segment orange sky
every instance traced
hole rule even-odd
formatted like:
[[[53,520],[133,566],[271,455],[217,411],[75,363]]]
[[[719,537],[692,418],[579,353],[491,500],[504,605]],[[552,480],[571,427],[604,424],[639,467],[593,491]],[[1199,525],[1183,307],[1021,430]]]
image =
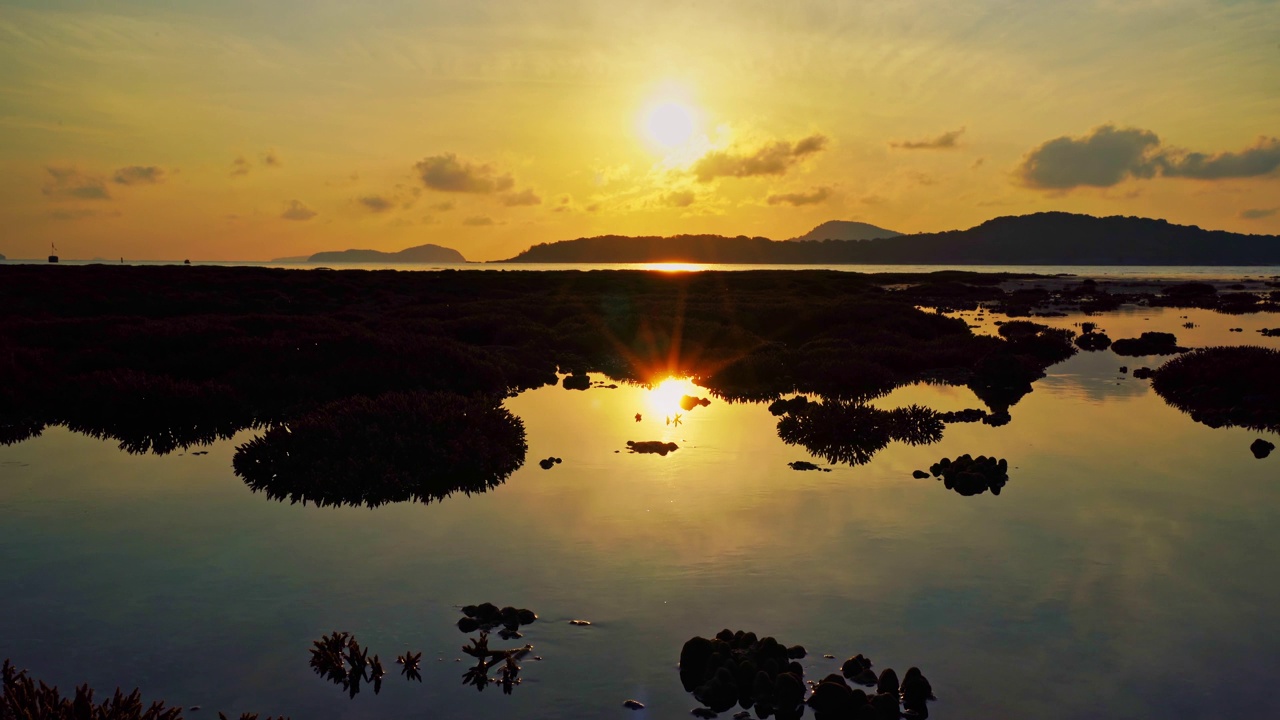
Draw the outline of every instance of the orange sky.
[[[966,228],[993,216],[1049,210],[1149,216],[1241,232],[1280,233],[1280,10],[1269,0],[1021,0],[838,2],[548,0],[448,2],[441,0],[307,1],[0,0],[0,255],[39,258],[54,241],[65,258],[264,259],[352,247],[392,250],[427,242],[453,247],[475,260],[506,258],[535,243],[596,234],[722,233],[793,237],[828,219],[857,219],[905,232]]]

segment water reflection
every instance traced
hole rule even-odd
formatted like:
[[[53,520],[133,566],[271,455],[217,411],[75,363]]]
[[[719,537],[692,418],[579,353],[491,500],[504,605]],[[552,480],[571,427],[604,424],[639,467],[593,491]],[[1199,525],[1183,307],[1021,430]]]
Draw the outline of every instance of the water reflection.
[[[323,406],[286,425],[274,426],[263,435],[237,448],[233,468],[252,490],[265,492],[272,499],[321,505],[378,505],[409,500],[427,503],[458,493],[483,492],[498,486],[523,464],[527,449],[523,423],[508,411],[488,401],[444,393],[391,393],[372,398],[358,396]]]
[[[831,463],[845,463],[852,466],[863,465],[893,440],[916,446],[941,441],[944,425],[937,412],[915,405],[887,411],[864,404],[829,399],[822,402],[810,402],[802,396],[792,400],[789,405],[779,407],[784,413],[778,422],[777,431],[780,438],[789,444],[802,446],[815,456],[822,457]]]

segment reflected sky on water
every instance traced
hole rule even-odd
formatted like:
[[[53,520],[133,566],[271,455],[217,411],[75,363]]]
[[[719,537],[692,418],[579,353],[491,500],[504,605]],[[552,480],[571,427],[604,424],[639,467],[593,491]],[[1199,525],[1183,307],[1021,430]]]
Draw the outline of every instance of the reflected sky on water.
[[[1160,358],[1123,358],[1108,351],[1081,354],[1055,367],[1013,409],[1007,427],[952,423],[939,443],[915,447],[893,442],[862,467],[833,466],[830,473],[792,471],[787,462],[812,459],[803,448],[784,444],[765,405],[713,402],[684,411],[681,395],[711,396],[686,380],[575,391],[550,386],[510,399],[506,406],[525,422],[530,451],[526,465],[495,491],[426,505],[405,503],[373,509],[288,505],[251,492],[230,470],[234,449],[254,433],[210,446],[206,455],[135,456],[60,428],[0,452],[0,653],[64,689],[86,680],[103,692],[120,684],[181,705],[307,718],[631,717],[622,700],[635,697],[649,706],[634,717],[685,717],[696,702],[681,689],[675,667],[682,642],[729,626],[807,646],[806,677],[820,678],[853,653],[865,653],[881,668],[921,666],[938,696],[933,718],[1264,717],[1280,714],[1270,683],[1280,666],[1280,576],[1272,570],[1280,545],[1280,456],[1255,461],[1248,447],[1259,432],[1199,426],[1118,367],[1157,366]],[[458,605],[483,602],[532,608],[541,618],[523,631],[542,661],[527,660],[513,696],[463,687]],[[306,654],[312,640],[332,630],[350,631],[386,661],[407,650],[422,651],[423,684],[406,683],[392,664],[380,696],[365,691],[353,700],[310,672]],[[1091,317],[1115,339],[1150,330],[1173,331],[1186,346],[1242,342],[1280,347],[1254,330],[1280,325],[1276,315],[1226,316],[1193,310],[1140,309]],[[1010,481],[999,496],[963,497],[911,472],[965,452],[1008,458]],[[885,409],[916,403],[944,411],[982,406],[967,388],[918,385],[899,389],[872,404]],[[666,456],[627,453],[627,440],[675,442],[680,449]],[[545,471],[536,462],[551,455],[564,461]],[[1070,328],[1079,317],[1043,320]]]

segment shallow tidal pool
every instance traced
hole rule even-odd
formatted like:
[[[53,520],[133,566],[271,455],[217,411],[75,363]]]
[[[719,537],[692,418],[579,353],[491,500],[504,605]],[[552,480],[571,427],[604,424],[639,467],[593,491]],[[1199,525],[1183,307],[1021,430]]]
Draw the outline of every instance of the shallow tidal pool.
[[[686,380],[609,388],[603,375],[586,391],[546,387],[510,399],[506,406],[524,422],[530,451],[523,467],[492,492],[370,508],[291,506],[251,492],[230,468],[235,449],[257,433],[165,456],[135,455],[59,427],[0,451],[0,655],[64,690],[86,681],[103,693],[120,685],[174,705],[305,718],[676,718],[699,704],[682,688],[675,666],[688,638],[737,628],[806,647],[805,677],[819,679],[859,652],[883,668],[921,667],[939,698],[929,708],[934,718],[1227,718],[1280,716],[1280,700],[1270,686],[1280,667],[1280,453],[1259,461],[1248,450],[1258,436],[1280,444],[1275,434],[1205,427],[1169,405],[1119,367],[1158,367],[1162,359],[1120,357],[1108,351],[1079,354],[1056,366],[1015,406],[1008,425],[949,424],[941,441],[916,447],[894,442],[863,466],[832,465],[782,441],[766,405],[722,402],[683,411],[680,396],[710,394]],[[464,687],[459,606],[485,602],[533,609],[540,618],[507,646],[534,644],[513,694]],[[1115,314],[1049,321],[1064,328],[1091,319],[1117,339],[1148,330],[1173,331],[1185,345],[1250,344],[1280,347],[1255,329],[1280,326],[1277,315],[1224,316],[1202,311],[1132,308]],[[310,642],[333,630],[350,631],[390,668],[379,695],[367,689],[352,699],[308,668]],[[1007,458],[1010,479],[999,495],[962,496],[911,472],[965,453]],[[967,388],[915,384],[873,401],[884,409],[919,403],[943,412],[983,406]],[[422,683],[407,682],[392,661],[405,650],[422,651]],[[627,440],[674,442],[679,449],[665,456],[628,453]],[[787,464],[811,460],[832,472],[798,472]],[[537,460],[553,456],[564,460],[544,471]],[[624,709],[630,697],[647,708]]]

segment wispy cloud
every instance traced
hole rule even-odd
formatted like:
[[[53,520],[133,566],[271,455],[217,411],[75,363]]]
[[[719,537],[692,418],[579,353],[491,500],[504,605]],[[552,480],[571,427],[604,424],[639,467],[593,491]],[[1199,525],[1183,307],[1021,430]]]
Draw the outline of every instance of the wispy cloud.
[[[130,166],[115,170],[112,178],[113,182],[125,186],[157,184],[165,180],[165,172],[162,168],[154,166]]]
[[[750,152],[737,152],[733,150],[719,150],[708,152],[693,164],[691,171],[700,182],[708,182],[721,177],[745,177],[775,175],[782,175],[802,160],[825,149],[829,139],[823,134],[815,134],[793,143],[785,140],[772,141]]]
[[[1243,219],[1265,219],[1277,215],[1280,211],[1280,207],[1273,207],[1271,208],[1258,208],[1242,210],[1238,215]]]
[[[786,204],[794,206],[813,205],[825,202],[831,196],[831,189],[827,187],[817,187],[808,192],[798,192],[771,194],[767,196],[766,201],[769,205],[775,205]]]
[[[282,213],[281,218],[296,221],[306,221],[315,217],[318,213],[309,208],[298,200],[294,199],[289,202],[285,211]]]
[[[965,131],[963,127],[956,130],[943,133],[935,137],[913,140],[893,141],[889,142],[890,147],[909,150],[923,150],[952,149],[958,147],[958,141]]]
[[[542,204],[542,199],[531,189],[526,189],[521,191],[507,194],[502,197],[502,201],[503,205],[511,207],[524,206],[532,206]]]
[[[51,166],[45,168],[49,176],[42,191],[45,196],[55,200],[110,200],[105,179],[100,176],[84,174],[74,167],[56,167]]]
[[[364,208],[376,213],[382,213],[390,210],[396,205],[393,201],[381,195],[370,195],[357,198],[357,202],[361,204]]]
[[[485,216],[473,216],[467,218],[462,221],[462,225],[473,227],[485,227],[495,225],[496,223],[491,217]]]

